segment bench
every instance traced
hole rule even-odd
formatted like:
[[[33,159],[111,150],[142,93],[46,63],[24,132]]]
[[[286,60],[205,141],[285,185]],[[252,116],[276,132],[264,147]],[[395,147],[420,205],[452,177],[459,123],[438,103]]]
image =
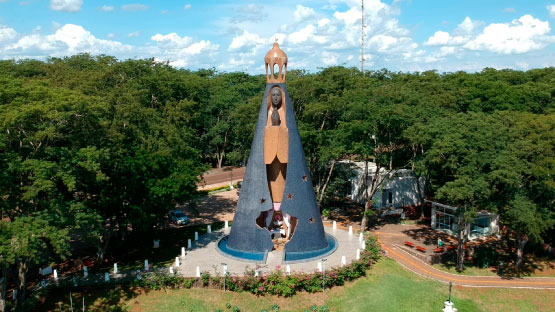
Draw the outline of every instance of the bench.
[[[414,244],[410,242],[406,241],[405,240],[404,245],[411,247],[414,247]]]
[[[425,248],[421,246],[417,246],[414,248],[422,252],[426,252],[426,248]]]
[[[439,247],[439,248],[434,249],[434,253],[439,253],[444,252],[445,249],[443,247]]]

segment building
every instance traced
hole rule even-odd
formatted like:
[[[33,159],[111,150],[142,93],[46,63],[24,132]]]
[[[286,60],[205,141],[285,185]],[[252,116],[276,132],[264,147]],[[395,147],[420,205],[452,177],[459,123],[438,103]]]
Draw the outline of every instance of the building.
[[[431,228],[456,236],[458,227],[456,213],[457,208],[443,204],[427,200],[425,201],[431,205]],[[484,211],[479,211],[472,224],[467,224],[467,227],[466,231],[468,240],[473,240],[482,237],[497,234],[499,231],[499,215]]]
[[[423,204],[425,178],[416,176],[412,170],[406,169],[398,169],[390,172],[382,167],[379,172],[379,176],[376,180],[378,185],[378,189],[372,197],[372,207],[375,209],[400,208],[414,206],[419,206]],[[364,182],[365,162],[348,162],[354,170],[354,175],[352,179],[352,190],[350,196],[352,200],[363,203],[367,195],[371,193],[371,182],[377,171],[377,166],[371,162],[368,163],[368,180],[366,184],[368,187],[368,191],[365,195],[364,188]]]

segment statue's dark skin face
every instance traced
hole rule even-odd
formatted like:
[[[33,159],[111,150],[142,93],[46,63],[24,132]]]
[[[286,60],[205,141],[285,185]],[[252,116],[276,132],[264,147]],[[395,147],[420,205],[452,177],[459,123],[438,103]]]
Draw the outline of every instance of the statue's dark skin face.
[[[281,94],[281,90],[278,88],[273,88],[271,91],[271,98],[272,106],[278,110],[281,105],[282,99]]]

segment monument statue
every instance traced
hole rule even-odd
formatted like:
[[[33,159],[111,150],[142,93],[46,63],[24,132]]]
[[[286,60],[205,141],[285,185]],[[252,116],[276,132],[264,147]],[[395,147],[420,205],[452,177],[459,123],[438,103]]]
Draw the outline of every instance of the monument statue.
[[[276,42],[265,57],[267,84],[258,119],[240,195],[230,234],[227,243],[227,248],[239,252],[266,252],[274,250],[276,241],[285,242],[283,248],[286,253],[311,253],[329,248],[318,208],[293,111],[286,88],[287,56]]]

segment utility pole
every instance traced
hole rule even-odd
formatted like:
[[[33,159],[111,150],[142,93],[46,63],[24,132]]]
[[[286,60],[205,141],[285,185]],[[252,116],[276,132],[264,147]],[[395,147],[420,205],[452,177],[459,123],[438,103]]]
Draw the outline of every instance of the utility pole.
[[[364,14],[364,0],[361,0],[361,61],[360,59],[361,65],[361,72],[364,76],[364,43],[365,31]]]

